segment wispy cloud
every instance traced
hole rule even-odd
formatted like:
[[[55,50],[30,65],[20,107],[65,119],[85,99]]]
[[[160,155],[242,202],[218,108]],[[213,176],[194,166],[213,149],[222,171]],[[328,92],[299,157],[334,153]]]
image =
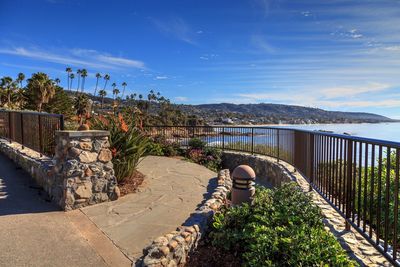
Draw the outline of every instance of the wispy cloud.
[[[178,96],[174,98],[175,100],[180,102],[184,102],[188,101],[188,98],[184,96]]]
[[[88,49],[67,49],[51,51],[47,49],[19,47],[13,47],[11,48],[0,48],[0,54],[5,54],[28,58],[48,62],[66,65],[85,67],[90,67],[98,69],[108,69],[131,68],[136,68],[141,69],[145,68],[145,64],[141,61],[120,57],[111,56],[110,54]]]
[[[199,34],[199,31],[194,31],[182,18],[176,17],[174,17],[167,20],[162,20],[151,18],[151,20],[158,30],[162,33],[168,36],[172,37],[189,44],[196,45],[197,43],[195,39],[195,34]]]
[[[158,80],[164,80],[168,79],[168,76],[157,76],[153,79]]]
[[[252,35],[250,39],[251,44],[258,49],[264,52],[269,53],[273,53],[275,52],[275,48],[270,44],[264,36],[260,35]]]

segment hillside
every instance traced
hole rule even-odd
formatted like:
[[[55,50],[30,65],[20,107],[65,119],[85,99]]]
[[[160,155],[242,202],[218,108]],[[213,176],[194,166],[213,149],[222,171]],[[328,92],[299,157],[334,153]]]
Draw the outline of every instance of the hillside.
[[[357,112],[348,112],[330,111],[314,108],[290,105],[262,103],[258,104],[239,104],[221,103],[219,104],[186,105],[181,107],[185,112],[206,119],[207,122],[212,123],[226,122],[238,124],[245,124],[250,123],[255,124],[278,123],[357,123],[366,122],[370,123],[379,122],[392,122],[393,120],[387,117],[371,113]]]

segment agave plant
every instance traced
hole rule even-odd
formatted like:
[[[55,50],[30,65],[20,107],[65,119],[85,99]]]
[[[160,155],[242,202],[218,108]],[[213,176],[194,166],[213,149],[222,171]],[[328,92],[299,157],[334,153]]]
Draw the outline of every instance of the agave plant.
[[[136,169],[140,160],[146,153],[149,142],[148,138],[132,124],[128,126],[121,115],[115,116],[110,115],[106,117],[100,116],[92,119],[92,128],[106,130],[110,131],[110,146],[113,156],[112,160],[114,167],[115,175],[117,179],[118,183],[123,183],[125,179],[131,176]]]

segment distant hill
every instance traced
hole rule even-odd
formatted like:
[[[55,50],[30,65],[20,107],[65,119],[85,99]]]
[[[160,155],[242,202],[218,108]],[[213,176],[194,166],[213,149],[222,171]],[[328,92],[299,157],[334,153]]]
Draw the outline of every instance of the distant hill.
[[[241,123],[245,124],[249,122],[253,124],[272,123],[356,123],[367,122],[371,123],[378,122],[391,122],[396,121],[387,117],[371,113],[357,112],[350,112],[330,111],[314,108],[290,105],[264,103],[256,104],[241,104],[222,103],[218,104],[185,105],[181,107],[187,113],[204,118],[209,122],[226,122]]]

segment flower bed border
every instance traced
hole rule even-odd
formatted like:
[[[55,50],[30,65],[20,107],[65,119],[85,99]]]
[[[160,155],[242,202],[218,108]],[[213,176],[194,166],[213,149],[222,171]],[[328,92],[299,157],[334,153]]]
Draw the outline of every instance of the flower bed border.
[[[186,263],[188,254],[196,248],[200,239],[206,234],[209,229],[210,222],[215,212],[219,210],[222,206],[226,204],[228,194],[231,190],[232,186],[232,180],[228,169],[219,171],[217,179],[218,186],[212,193],[211,198],[205,201],[205,203],[194,212],[183,226],[179,226],[177,230],[156,238],[149,246],[144,249],[144,257],[141,265],[146,267],[165,266],[178,266]]]

